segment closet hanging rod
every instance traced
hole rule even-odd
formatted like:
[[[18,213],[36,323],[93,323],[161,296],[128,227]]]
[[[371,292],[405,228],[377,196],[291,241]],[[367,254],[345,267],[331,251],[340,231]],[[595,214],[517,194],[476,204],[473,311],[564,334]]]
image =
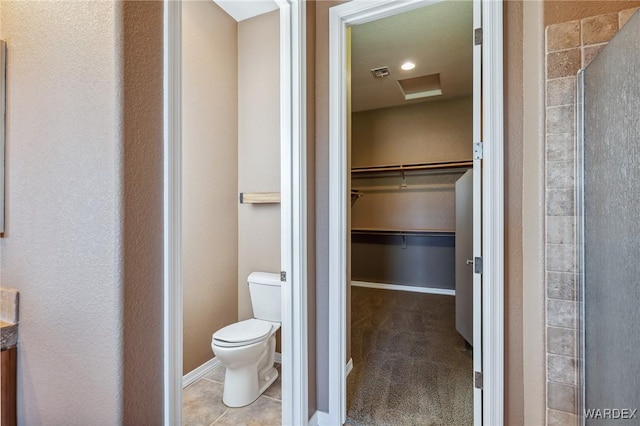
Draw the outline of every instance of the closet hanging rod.
[[[419,236],[426,237],[449,236],[455,236],[455,230],[451,229],[394,229],[372,228],[351,228],[351,234],[374,235],[403,236]]]
[[[473,161],[470,160],[466,161],[447,162],[433,163],[419,163],[405,164],[385,165],[366,167],[355,167],[351,169],[352,173],[382,172],[401,171],[425,170],[442,169],[449,169],[468,168],[473,166]]]

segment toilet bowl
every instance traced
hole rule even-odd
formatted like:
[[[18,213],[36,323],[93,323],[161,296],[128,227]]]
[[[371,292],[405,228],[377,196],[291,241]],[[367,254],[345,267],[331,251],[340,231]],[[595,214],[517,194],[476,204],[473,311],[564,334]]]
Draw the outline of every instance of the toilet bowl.
[[[230,407],[241,407],[252,403],[277,379],[278,373],[274,366],[275,344],[275,332],[280,328],[280,324],[254,319],[249,319],[224,328],[214,334],[212,341],[212,348],[217,358],[226,368],[223,397],[223,402]],[[242,336],[235,338],[229,338],[234,334]],[[231,342],[227,340],[236,340]]]
[[[252,403],[277,379],[278,373],[274,366],[275,348],[276,344],[275,333],[280,327],[280,275],[274,274],[255,272],[250,275],[248,280],[254,313],[254,318],[238,322],[227,326],[214,333],[212,337],[211,347],[217,359],[226,367],[223,396],[223,402],[230,407],[241,407]]]

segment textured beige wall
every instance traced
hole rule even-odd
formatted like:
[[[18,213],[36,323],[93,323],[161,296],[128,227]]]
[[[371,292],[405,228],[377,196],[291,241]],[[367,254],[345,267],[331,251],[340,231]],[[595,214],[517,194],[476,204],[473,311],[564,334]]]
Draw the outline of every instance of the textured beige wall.
[[[213,355],[210,344],[212,332],[238,320],[238,298],[236,289],[238,267],[238,112],[237,23],[212,1],[190,1],[182,3],[182,22],[183,158],[183,261],[183,370],[185,374],[211,359]]]
[[[115,244],[122,218],[119,208],[122,183],[117,167],[120,162],[121,121],[118,116],[120,79],[119,35],[116,31],[119,12],[114,3],[3,2],[1,36],[8,43],[7,172],[6,230],[2,244],[2,284],[16,288],[21,292],[18,373],[18,419],[21,424],[65,423],[72,417],[78,422],[112,424],[118,422],[122,408],[121,272],[121,247]]]
[[[123,217],[123,226],[114,241],[122,244],[123,284],[123,350],[124,364],[122,373],[124,390],[122,423],[126,425],[149,424],[161,424],[163,416],[164,327],[159,326],[163,320],[163,262],[164,258],[163,247],[163,63],[163,4],[158,1],[128,1],[121,3],[122,11],[120,27],[123,31],[120,68],[122,78],[120,90],[123,95],[123,103],[120,114],[123,130],[122,166],[119,171],[123,180],[123,201],[120,207]],[[78,17],[82,23],[87,21],[85,17]],[[87,79],[93,78],[88,72]]]
[[[272,12],[242,21],[238,25],[238,192],[278,192],[280,188],[280,92],[279,71],[279,11]],[[238,316],[240,320],[251,318],[253,314],[247,281],[248,275],[253,271],[280,272],[280,204],[243,204],[238,207],[238,268],[237,272],[238,294]]]
[[[418,176],[409,174],[406,178],[407,188],[400,188],[401,178],[399,174],[391,177],[373,177],[352,179],[352,186],[365,194],[358,199],[352,207],[352,227],[357,228],[402,229],[455,229],[455,182],[463,173],[441,175],[424,175]]]
[[[80,424],[119,424],[162,423],[162,74],[162,3],[68,2],[0,2],[0,36],[8,42],[7,230],[0,244],[2,255],[2,283],[21,290],[21,314],[18,371],[18,424]]]
[[[471,159],[473,136],[472,128],[473,110],[472,97],[434,102],[425,102],[412,105],[358,112],[353,114],[353,167],[362,167],[376,165],[464,160]]]
[[[504,2],[504,37],[505,87],[504,91],[505,129],[504,137],[505,155],[505,263],[504,271],[505,287],[505,308],[504,313],[505,335],[505,424],[524,424],[523,409],[524,399],[522,335],[522,278],[522,184],[523,180],[522,135],[523,107],[522,52],[523,45],[522,24],[522,2],[518,1]],[[542,348],[534,349],[541,353]]]
[[[473,137],[473,106],[471,96],[447,101],[427,102],[411,105],[353,113],[353,130],[352,163],[356,167],[379,165],[471,160]],[[434,175],[420,177],[413,175],[407,177],[408,188],[400,190],[400,176],[367,178],[357,174],[352,177],[352,186],[362,190],[365,194],[352,208],[353,227],[396,228],[401,229],[432,228],[455,229],[455,180],[461,175],[451,176]]]
[[[510,387],[521,402],[508,405],[507,416],[514,425],[518,422],[526,424],[544,424],[545,385],[544,374],[546,360],[544,354],[545,343],[544,334],[544,263],[543,249],[544,223],[544,150],[543,123],[544,117],[543,84],[544,75],[543,44],[543,3],[526,1],[515,3],[516,12],[521,7],[522,19],[522,72],[513,71],[509,80],[510,87],[522,86],[522,101],[520,107],[523,115],[522,124],[522,136],[514,134],[515,140],[522,139],[522,285],[521,289],[522,329],[522,368],[519,362],[514,361],[516,367],[510,377],[513,382]],[[516,64],[520,61],[510,61],[510,68]],[[518,84],[516,79],[521,79],[522,83]],[[513,337],[518,336],[514,330]],[[518,385],[518,381],[522,382],[522,386]]]
[[[546,26],[557,23],[565,22],[608,13],[613,12],[617,12],[636,7],[640,7],[640,1],[636,0],[627,0],[623,1],[613,0],[598,1],[590,0],[583,1],[567,0],[556,0],[552,1],[544,1],[544,26]]]

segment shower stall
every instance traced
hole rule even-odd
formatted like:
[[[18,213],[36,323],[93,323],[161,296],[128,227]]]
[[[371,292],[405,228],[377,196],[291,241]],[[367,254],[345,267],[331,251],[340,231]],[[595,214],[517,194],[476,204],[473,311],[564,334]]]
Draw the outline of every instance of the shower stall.
[[[591,63],[578,76],[576,203],[577,258],[579,286],[578,296],[580,349],[578,370],[581,375],[579,382],[582,394],[578,401],[581,423],[589,425],[602,425],[617,421],[640,425],[640,13],[636,13]]]

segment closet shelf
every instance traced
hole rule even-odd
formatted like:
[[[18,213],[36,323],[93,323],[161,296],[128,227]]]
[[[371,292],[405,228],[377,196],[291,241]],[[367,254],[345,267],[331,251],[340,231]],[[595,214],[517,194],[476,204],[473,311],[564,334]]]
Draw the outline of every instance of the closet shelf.
[[[280,192],[241,192],[239,195],[239,199],[241,204],[259,204],[280,203]]]
[[[373,235],[382,235],[405,236],[455,236],[455,229],[404,229],[382,228],[358,228],[354,227],[350,229],[352,234]]]
[[[473,167],[473,161],[469,160],[465,161],[447,162],[425,163],[399,164],[389,165],[384,165],[365,167],[355,167],[351,169],[351,174],[358,173],[393,172],[403,172],[425,170],[432,170],[436,171],[440,170],[461,169]]]

